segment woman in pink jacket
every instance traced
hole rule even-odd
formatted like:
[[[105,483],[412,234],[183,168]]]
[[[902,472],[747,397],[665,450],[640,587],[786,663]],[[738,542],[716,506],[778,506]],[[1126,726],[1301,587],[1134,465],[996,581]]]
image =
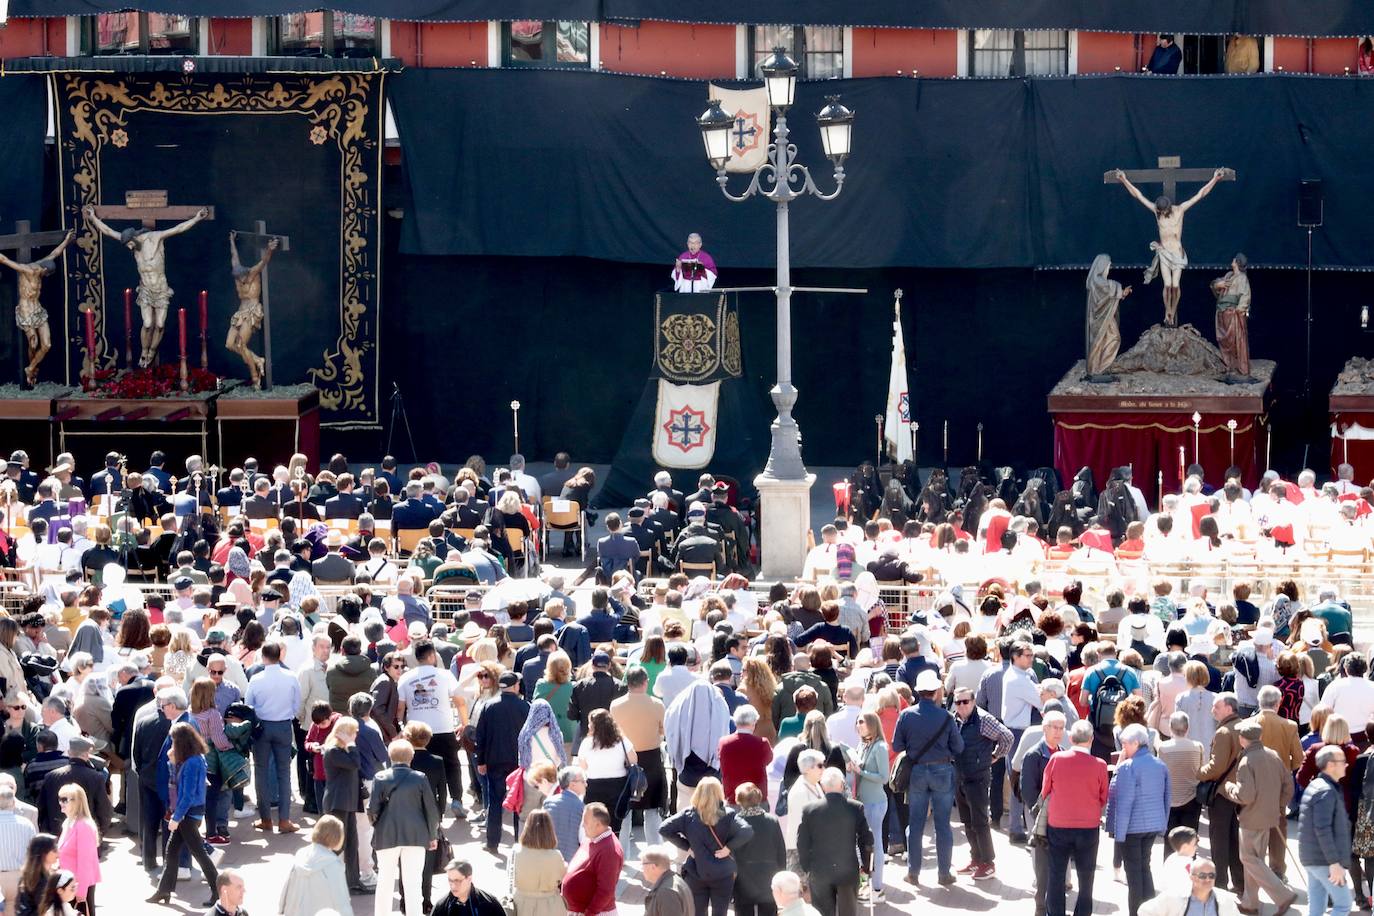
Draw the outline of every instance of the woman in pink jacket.
[[[68,784],[59,791],[59,802],[66,817],[58,843],[60,867],[75,874],[77,882],[76,907],[87,916],[95,916],[95,886],[101,879],[99,860],[99,836],[97,827],[91,813],[86,792],[77,784]]]

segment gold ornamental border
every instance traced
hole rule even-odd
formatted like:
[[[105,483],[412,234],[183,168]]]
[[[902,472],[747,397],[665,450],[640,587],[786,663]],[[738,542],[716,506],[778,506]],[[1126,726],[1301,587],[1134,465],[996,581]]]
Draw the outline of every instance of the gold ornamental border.
[[[655,295],[655,364],[665,379],[677,383],[699,383],[722,373],[737,379],[741,374],[740,330],[737,309],[730,307],[725,293],[697,293],[703,300],[712,297],[705,307],[695,312],[676,312],[664,318],[662,295]]]
[[[321,424],[342,429],[378,428],[381,272],[381,180],[384,73],[188,75],[138,79],[136,75],[105,78],[83,73],[52,74],[55,103],[68,109],[58,113],[59,123],[70,121],[59,162],[64,214],[80,230],[74,246],[81,251],[68,274],[68,287],[83,291],[77,309],[95,311],[100,365],[111,365],[114,355],[105,338],[105,290],[101,237],[80,217],[84,205],[101,203],[101,156],[105,146],[127,144],[127,115],[142,111],[186,115],[294,115],[306,118],[313,127],[302,136],[314,144],[332,140],[340,149],[340,332],[334,348],[323,353],[323,366],[307,370],[320,395],[320,406],[336,412],[353,412],[355,418]],[[66,201],[68,165],[77,199]],[[363,363],[371,350],[371,386]],[[371,303],[372,339],[365,333]],[[70,306],[63,317],[70,322]],[[368,117],[375,119],[369,132]]]

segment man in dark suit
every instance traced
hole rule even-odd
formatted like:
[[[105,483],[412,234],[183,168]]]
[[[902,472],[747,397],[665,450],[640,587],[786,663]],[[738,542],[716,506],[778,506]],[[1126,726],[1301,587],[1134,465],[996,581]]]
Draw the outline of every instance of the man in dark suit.
[[[66,785],[77,784],[85,791],[92,815],[102,836],[108,833],[113,813],[107,787],[109,780],[109,773],[90,760],[94,745],[90,738],[76,734],[70,740],[68,753],[69,763],[52,771],[44,780],[38,803],[39,829],[55,834],[61,833],[62,824],[66,819],[60,804],[59,792]]]
[[[253,495],[242,500],[240,507],[241,513],[250,520],[259,519],[276,518],[279,513],[279,506],[271,497],[271,482],[265,478],[260,478],[255,482]]]
[[[620,516],[616,513],[609,513],[605,521],[608,535],[599,539],[597,543],[596,564],[609,575],[615,570],[627,568],[627,564],[637,564],[640,556],[640,547],[638,541],[621,531],[622,524]]]
[[[159,449],[151,453],[149,460],[149,467],[145,473],[152,476],[157,482],[158,488],[161,492],[169,493],[171,483],[171,476],[164,468],[166,457],[164,452]]]
[[[634,540],[641,552],[641,556],[635,560],[636,576],[641,577],[647,573],[647,567],[662,549],[662,538],[659,526],[647,523],[645,510],[637,506],[628,510],[627,514],[630,524],[626,533],[628,537]],[[646,561],[642,555],[642,551],[650,551],[650,557]]]
[[[725,544],[727,565],[731,572],[739,572],[744,569],[750,541],[750,529],[738,512],[728,504],[729,486],[722,481],[714,484],[711,491],[711,500],[706,509],[706,518],[708,525],[718,526],[726,535]]]
[[[366,812],[374,826],[371,846],[376,850],[380,882],[375,893],[388,901],[402,869],[414,867],[408,859],[402,866],[402,850],[407,848],[428,849],[435,846],[439,834],[441,813],[426,774],[413,768],[414,749],[404,741],[397,740],[386,749],[391,766],[377,773],[373,782]],[[406,874],[404,884],[411,884],[411,876]]]
[[[336,531],[331,531],[326,542],[329,553],[312,563],[312,574],[314,581],[318,584],[352,583],[356,572],[354,564],[339,552],[345,546],[342,536]]]
[[[800,813],[797,847],[801,868],[805,872],[812,891],[812,903],[823,916],[855,916],[858,910],[859,873],[870,874],[874,847],[874,838],[860,803],[846,797],[846,777],[842,771],[830,767],[820,778],[826,798],[806,806]]]
[[[678,515],[680,519],[684,518],[688,504],[682,492],[674,488],[671,475],[666,471],[659,471],[654,477],[655,489],[648,494],[651,499],[656,492],[664,493],[667,497],[669,502],[668,508]]]
[[[528,716],[529,704],[519,694],[519,677],[514,671],[507,671],[500,674],[498,682],[501,692],[496,699],[484,707],[476,728],[474,757],[479,775],[486,777],[490,795],[485,799],[487,807],[485,839],[485,847],[488,852],[495,853],[499,845],[506,777],[519,766],[519,734]]]
[[[243,486],[245,475],[243,470],[235,467],[228,476],[228,485],[216,491],[216,503],[221,508],[236,508],[240,507],[245,498],[243,490]]]
[[[39,480],[36,474],[27,470],[24,466],[27,456],[23,451],[14,451],[7,462],[5,472],[6,479],[12,481],[16,487],[21,502],[29,503],[33,501]]]
[[[123,760],[129,760],[132,746],[134,717],[138,710],[154,697],[154,682],[150,679],[132,663],[127,663],[118,669],[117,675],[119,686],[114,693],[112,704],[111,722],[116,751]]]
[[[672,547],[670,560],[674,567],[683,562],[699,563],[714,562],[719,573],[725,570],[725,558],[722,543],[724,539],[718,530],[707,524],[704,507],[696,503],[688,514],[689,523],[679,533]]]
[[[472,490],[461,487],[455,490],[454,504],[442,516],[445,526],[449,528],[474,528],[483,523],[485,508],[482,503],[477,501]]]
[[[58,515],[62,514],[56,502],[52,484],[48,482],[43,482],[38,485],[36,492],[37,504],[31,507],[28,513],[30,523],[37,518],[48,520]]]
[[[406,498],[393,506],[392,523],[393,530],[402,530],[427,529],[429,522],[438,515],[434,508],[423,501],[423,485],[418,481],[411,481],[406,486]]]
[[[103,470],[93,475],[89,480],[85,494],[88,501],[93,502],[96,496],[108,494],[117,496],[123,487],[123,475],[120,471],[119,467],[122,456],[117,452],[108,452],[105,457],[105,466]]]
[[[362,500],[353,492],[355,484],[353,476],[349,473],[343,473],[338,476],[336,483],[338,494],[324,502],[325,518],[330,519],[356,519],[362,514]]]
[[[704,505],[709,505],[716,482],[712,474],[704,473],[699,476],[698,485],[698,490],[691,494],[686,496],[687,503],[689,507],[694,503],[700,502]]]

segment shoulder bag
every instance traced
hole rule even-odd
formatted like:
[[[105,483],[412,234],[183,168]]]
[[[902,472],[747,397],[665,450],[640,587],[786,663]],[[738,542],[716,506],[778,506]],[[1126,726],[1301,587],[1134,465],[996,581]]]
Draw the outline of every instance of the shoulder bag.
[[[905,795],[909,787],[914,764],[941,738],[948,728],[953,715],[946,713],[943,722],[934,735],[914,754],[904,751],[900,752],[894,761],[890,772],[889,787],[895,795]]]
[[[630,763],[622,738],[622,748],[625,758],[626,780],[616,804],[616,814],[621,817],[630,810],[632,804],[641,800],[647,792],[647,777],[642,767],[635,763]]]

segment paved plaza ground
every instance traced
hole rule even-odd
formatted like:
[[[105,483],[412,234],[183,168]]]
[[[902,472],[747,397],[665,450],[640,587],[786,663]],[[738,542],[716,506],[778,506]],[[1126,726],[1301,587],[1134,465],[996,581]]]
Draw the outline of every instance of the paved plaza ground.
[[[989,912],[1001,907],[1005,913],[1033,914],[1033,877],[1028,849],[1009,845],[1005,832],[994,832],[998,868],[994,879],[977,882],[962,876],[957,884],[946,889],[935,884],[934,850],[928,826],[921,888],[913,888],[905,882],[906,863],[887,860],[887,900],[873,908],[873,914]],[[308,818],[298,819],[303,831],[293,836],[266,835],[253,829],[252,810],[233,824],[230,844],[218,858],[221,866],[240,869],[247,885],[246,906],[250,916],[276,915],[280,891],[290,867],[292,855],[308,843]],[[197,873],[195,883],[179,882],[171,908],[144,903],[156,882],[142,871],[132,837],[115,835],[106,861],[97,901],[100,912],[110,914],[202,913],[206,893]],[[507,886],[506,859],[513,841],[508,815],[501,856],[493,857],[482,849],[482,834],[478,825],[446,817],[444,828],[458,856],[468,858],[474,864],[478,886],[500,896]],[[1104,836],[1099,852],[1094,892],[1094,913],[1126,913],[1126,886],[1112,879],[1111,844]],[[636,862],[629,862],[618,894],[621,916],[641,916],[644,895]],[[955,869],[964,865],[969,856],[955,815]],[[353,896],[354,912],[360,916],[374,914],[375,896]],[[441,876],[436,877],[434,900],[441,900],[446,887]],[[1296,823],[1290,822],[1291,846],[1296,863]],[[1305,890],[1299,885],[1299,906],[1305,908]],[[1266,900],[1261,916],[1271,916],[1273,909]],[[1290,863],[1290,878],[1300,872]],[[400,913],[398,898],[390,912]],[[627,850],[627,858],[634,859],[634,850]]]

